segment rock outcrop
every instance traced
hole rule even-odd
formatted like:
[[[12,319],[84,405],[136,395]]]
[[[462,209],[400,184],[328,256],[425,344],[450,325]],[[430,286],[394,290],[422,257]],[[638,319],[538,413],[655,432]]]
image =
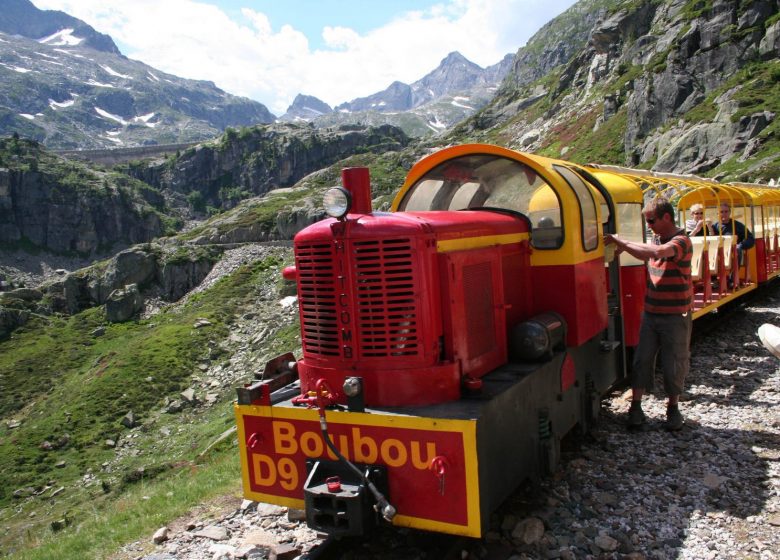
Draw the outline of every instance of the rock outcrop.
[[[353,154],[367,152],[379,153],[390,150],[397,150],[409,144],[409,139],[400,129],[387,125],[377,127],[343,126],[333,128],[317,129],[307,125],[277,124],[243,129],[239,131],[229,129],[217,143],[201,145],[186,151],[174,160],[154,163],[146,167],[133,167],[128,170],[131,175],[159,189],[184,193],[198,192],[210,204],[220,207],[234,189],[252,195],[262,195],[273,189],[290,186],[309,173],[328,166]]]
[[[0,140],[0,242],[8,245],[23,244],[57,253],[94,254],[105,251],[116,245],[125,245],[149,241],[163,233],[163,225],[159,214],[141,198],[138,191],[121,185],[108,175],[73,164],[55,169],[51,162],[57,158],[43,161],[36,143],[12,138]],[[16,150],[22,155],[8,155]]]
[[[132,247],[119,253],[108,261],[71,273],[60,279],[41,285],[40,291],[49,311],[73,314],[83,309],[105,304],[115,310],[118,316],[128,318],[137,312],[143,304],[143,296],[149,294],[167,301],[176,301],[200,283],[218,259],[219,251],[201,247],[196,248],[184,246],[166,247],[156,243],[148,243]],[[126,310],[132,309],[128,317]]]
[[[771,156],[773,139],[778,73],[775,66],[780,55],[780,26],[777,21],[779,6],[775,0],[759,0],[746,4],[731,0],[720,0],[694,6],[683,0],[673,0],[606,7],[592,0],[582,0],[547,25],[516,53],[513,69],[492,103],[459,129],[478,138],[482,130],[501,131],[508,144],[529,151],[555,148],[570,158],[607,159],[612,163],[683,173],[717,172],[717,167],[729,161],[743,162],[756,155],[768,160],[766,175],[753,175],[754,166],[743,166],[740,180],[768,180],[778,163]],[[609,133],[597,134],[604,126]]]
[[[114,290],[107,299],[105,305],[105,313],[106,319],[109,323],[126,322],[143,309],[143,298],[140,293],[136,284],[131,284],[123,288]]]

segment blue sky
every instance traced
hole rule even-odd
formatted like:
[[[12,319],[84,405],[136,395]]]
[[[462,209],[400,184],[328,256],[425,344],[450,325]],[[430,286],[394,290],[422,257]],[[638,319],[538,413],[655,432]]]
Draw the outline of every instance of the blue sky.
[[[399,14],[417,10],[429,9],[440,1],[403,0],[366,2],[366,0],[282,0],[249,2],[240,0],[227,0],[215,3],[222,7],[231,18],[242,19],[241,7],[250,7],[267,15],[273,28],[279,29],[283,24],[291,24],[306,35],[312,49],[319,49],[325,46],[320,32],[324,26],[338,26],[349,27],[362,34],[382,26]]]
[[[332,106],[383,90],[396,80],[411,84],[431,71],[453,50],[483,67],[495,64],[507,54],[516,52],[540,27],[573,5],[575,0],[416,0],[91,0],[31,0],[40,9],[59,9],[83,20],[115,40],[123,54],[161,70],[185,78],[210,80],[227,92],[252,98],[266,105],[275,115],[282,115],[298,93],[316,96]]]

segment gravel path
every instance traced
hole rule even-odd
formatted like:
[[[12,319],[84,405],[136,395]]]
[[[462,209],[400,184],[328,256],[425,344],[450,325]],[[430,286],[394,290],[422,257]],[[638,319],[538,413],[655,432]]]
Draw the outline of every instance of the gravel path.
[[[682,409],[687,424],[678,434],[656,429],[634,434],[625,430],[629,393],[617,393],[604,400],[599,424],[587,438],[567,443],[561,468],[539,487],[519,489],[493,517],[493,526],[483,540],[466,542],[461,558],[511,560],[546,558],[577,559],[708,559],[737,558],[766,560],[780,557],[780,361],[768,355],[755,334],[762,323],[780,324],[780,290],[777,286],[750,305],[717,320],[716,329],[701,335],[704,325],[698,322],[692,349],[692,365]],[[209,508],[209,514],[194,512],[188,519],[172,522],[161,544],[152,545],[152,537],[126,548],[121,558],[152,560],[188,560],[242,558],[295,558],[318,542],[317,535],[305,527],[296,512],[273,506],[228,499],[217,508]],[[346,556],[350,558],[429,558],[414,532],[395,531]],[[648,395],[644,406],[653,426],[659,427],[665,415],[665,400],[660,393]]]

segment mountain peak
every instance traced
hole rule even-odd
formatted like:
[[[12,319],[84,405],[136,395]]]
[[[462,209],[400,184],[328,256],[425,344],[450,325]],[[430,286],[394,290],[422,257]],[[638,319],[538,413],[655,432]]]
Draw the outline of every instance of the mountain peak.
[[[465,57],[458,51],[452,51],[441,61],[440,65],[450,64],[464,62],[471,64],[474,64]]]
[[[17,35],[44,42],[51,45],[73,46],[77,45],[115,54],[121,54],[110,36],[100,33],[84,22],[61,11],[45,10],[40,10],[28,0],[2,0],[3,8],[0,12],[0,31],[12,35]]]
[[[285,114],[278,119],[284,121],[294,121],[298,120],[309,121],[317,117],[333,112],[333,109],[327,104],[316,97],[302,94],[298,94],[295,98],[293,102],[288,108]]]

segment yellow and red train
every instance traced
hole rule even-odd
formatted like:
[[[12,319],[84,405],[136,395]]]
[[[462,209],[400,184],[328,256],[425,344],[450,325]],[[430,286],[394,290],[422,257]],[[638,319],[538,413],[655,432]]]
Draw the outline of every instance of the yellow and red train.
[[[692,204],[700,203],[714,220],[723,201],[755,235],[756,243],[739,263],[732,236],[703,237],[694,244],[695,318],[707,313],[780,275],[780,190],[753,184],[720,184],[708,179],[604,166],[584,166],[494,146],[473,144],[442,149],[415,164],[388,212],[372,212],[368,169],[344,169],[343,185],[326,193],[326,209],[331,217],[303,230],[295,236],[295,265],[285,270],[285,277],[297,283],[303,356],[296,360],[290,353],[269,363],[259,380],[238,389],[237,418],[245,497],[304,510],[310,527],[335,536],[364,534],[377,522],[474,537],[486,531],[489,516],[524,479],[543,475],[556,467],[562,437],[577,426],[585,431],[598,414],[601,397],[626,375],[627,358],[637,343],[647,267],[625,253],[616,258],[602,243],[605,232],[644,242],[646,233],[641,211],[648,198],[665,195],[677,208],[682,225]]]

